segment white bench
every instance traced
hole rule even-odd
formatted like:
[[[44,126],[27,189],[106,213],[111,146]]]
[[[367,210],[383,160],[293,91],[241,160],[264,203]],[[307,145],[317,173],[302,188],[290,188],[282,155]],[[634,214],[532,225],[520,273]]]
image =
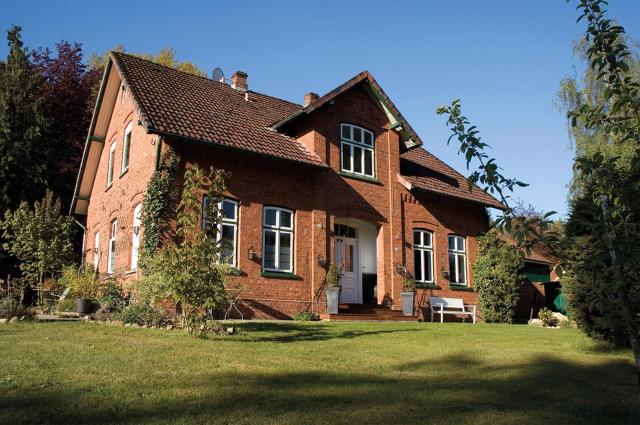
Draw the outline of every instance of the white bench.
[[[476,323],[476,305],[465,305],[462,299],[438,297],[430,297],[431,320],[433,323],[434,313],[440,313],[440,322],[443,323],[443,318],[445,314],[472,316],[473,323]]]

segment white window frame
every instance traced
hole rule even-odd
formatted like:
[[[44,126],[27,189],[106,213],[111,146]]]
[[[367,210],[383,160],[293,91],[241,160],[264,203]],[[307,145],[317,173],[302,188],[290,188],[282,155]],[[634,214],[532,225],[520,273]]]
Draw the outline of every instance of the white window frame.
[[[141,230],[142,203],[138,203],[133,211],[132,239],[131,253],[130,266],[130,270],[133,271],[137,270],[139,261],[139,254]]]
[[[108,250],[108,264],[107,271],[109,274],[113,274],[115,269],[116,258],[117,252],[116,247],[117,229],[117,225],[118,219],[111,221],[111,226],[109,243]]]
[[[111,145],[109,151],[108,163],[107,178],[107,188],[111,186],[113,182],[114,166],[115,158],[116,142],[114,141]]]
[[[435,275],[434,254],[434,233],[428,230],[422,229],[413,229],[413,246],[414,252],[420,252],[420,263],[421,276],[417,276],[416,271],[416,266],[414,263],[414,277],[416,282],[429,284],[433,284]],[[425,255],[428,255],[430,259],[431,269],[431,279],[428,280],[424,277],[427,275],[425,265]],[[426,244],[424,240],[426,234],[429,235],[430,244]],[[420,239],[418,244],[415,244],[416,234],[420,234]],[[414,259],[415,261],[415,254]]]
[[[267,206],[263,208],[263,220],[262,243],[262,262],[263,270],[270,272],[293,273],[295,259],[294,255],[295,251],[294,233],[295,225],[295,214],[293,210],[280,207]],[[289,269],[282,269],[279,264],[280,250],[280,234],[290,234],[291,246],[290,265]],[[275,251],[274,268],[269,268],[265,266],[265,260],[266,232],[270,231],[275,233]],[[287,227],[281,226],[281,212],[286,212],[291,214],[291,226]],[[270,225],[266,224],[266,215],[268,210],[272,210],[276,212],[276,221],[275,225]]]
[[[340,170],[347,173],[370,178],[375,178],[376,172],[375,145],[375,138],[373,132],[361,127],[351,124],[341,123],[340,128]],[[354,160],[355,157],[354,152],[357,148],[362,151],[361,156],[361,171],[355,171]],[[365,157],[366,159],[365,151],[371,152],[371,174],[366,174]],[[345,168],[343,154],[345,147],[349,148],[349,168]],[[354,137],[354,130],[357,129],[361,132],[361,141],[356,141]],[[370,135],[371,145],[365,143],[366,135]],[[346,137],[342,134],[347,127],[349,135]]]
[[[454,270],[449,270],[449,284],[455,286],[467,286],[468,284],[467,250],[467,242],[465,237],[457,235],[448,235],[448,256],[447,260],[450,268],[450,257],[452,254],[455,258],[454,264],[455,268]],[[463,257],[464,271],[464,281],[459,282],[460,272],[458,257]],[[451,248],[450,240],[454,237],[454,248]],[[460,248],[460,242],[462,242],[462,248]],[[456,280],[454,281],[454,276]]]
[[[238,238],[239,220],[239,205],[238,201],[230,198],[224,198],[218,203],[218,207],[221,217],[221,221],[218,226],[217,238],[217,242],[222,241],[222,226],[233,227],[233,241],[231,261],[227,263],[233,267],[237,267]],[[234,206],[235,214],[235,219],[226,218],[223,214],[223,202],[232,203]],[[208,221],[204,214],[208,205],[208,199],[205,195],[203,199],[203,216],[202,221],[203,229]]]
[[[100,257],[100,233],[101,232],[97,231],[94,236],[94,248],[93,261],[94,269],[98,269]]]
[[[121,165],[121,174],[123,174],[129,169],[130,151],[130,147],[132,136],[132,121],[127,126],[124,133],[123,144],[123,149]]]

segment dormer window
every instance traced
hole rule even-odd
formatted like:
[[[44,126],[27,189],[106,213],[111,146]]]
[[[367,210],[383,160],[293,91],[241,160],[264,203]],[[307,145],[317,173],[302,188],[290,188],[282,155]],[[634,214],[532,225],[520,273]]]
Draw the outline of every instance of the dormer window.
[[[341,124],[341,171],[351,174],[371,178],[375,178],[375,162],[374,139],[372,132],[360,127],[349,124]]]

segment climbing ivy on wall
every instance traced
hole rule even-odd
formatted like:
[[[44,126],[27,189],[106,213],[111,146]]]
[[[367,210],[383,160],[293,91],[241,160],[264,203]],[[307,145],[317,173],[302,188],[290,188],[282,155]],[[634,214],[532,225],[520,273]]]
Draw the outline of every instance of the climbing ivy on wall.
[[[154,254],[157,249],[160,245],[162,235],[166,228],[167,223],[165,218],[165,214],[174,197],[174,181],[178,164],[178,157],[173,151],[169,150],[164,155],[160,166],[153,174],[148,184],[143,200],[141,224],[142,224],[143,232],[141,242],[143,259],[147,256]]]

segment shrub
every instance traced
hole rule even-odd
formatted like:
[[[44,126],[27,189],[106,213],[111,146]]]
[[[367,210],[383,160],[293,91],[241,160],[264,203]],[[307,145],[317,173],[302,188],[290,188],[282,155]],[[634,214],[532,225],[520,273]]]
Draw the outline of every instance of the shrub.
[[[69,288],[70,295],[77,298],[91,299],[95,298],[99,287],[99,283],[93,265],[89,264],[78,269],[75,265],[67,266],[63,268],[62,275],[58,282],[61,286]]]
[[[22,304],[19,300],[11,296],[9,296],[0,300],[0,318],[10,319],[14,317],[31,316],[33,315],[33,311],[27,307]]]
[[[113,279],[107,279],[102,284],[100,288],[100,297],[97,299],[100,306],[100,311],[104,313],[109,313],[121,311],[127,304],[128,299],[124,294],[118,283]]]
[[[515,317],[515,310],[519,299],[520,285],[524,278],[524,262],[522,257],[515,246],[502,239],[499,233],[495,228],[478,238],[478,258],[473,267],[473,272],[475,287],[478,293],[478,306],[484,321],[491,323],[512,323]]]
[[[58,302],[56,308],[57,312],[75,312],[76,310],[76,300],[72,298],[66,297]]]
[[[294,321],[315,321],[319,320],[319,317],[314,313],[306,311],[305,311],[297,313],[294,317]]]
[[[538,313],[538,317],[542,322],[544,327],[554,327],[558,325],[558,319],[554,316],[552,311],[547,308],[542,308]]]
[[[166,320],[166,312],[160,308],[153,307],[147,304],[131,304],[123,309],[117,316],[118,319],[125,323],[151,326],[155,326],[162,325]]]
[[[340,276],[338,270],[335,265],[336,264],[331,264],[327,272],[326,278],[326,282],[327,286],[332,287],[336,287],[340,286]]]

